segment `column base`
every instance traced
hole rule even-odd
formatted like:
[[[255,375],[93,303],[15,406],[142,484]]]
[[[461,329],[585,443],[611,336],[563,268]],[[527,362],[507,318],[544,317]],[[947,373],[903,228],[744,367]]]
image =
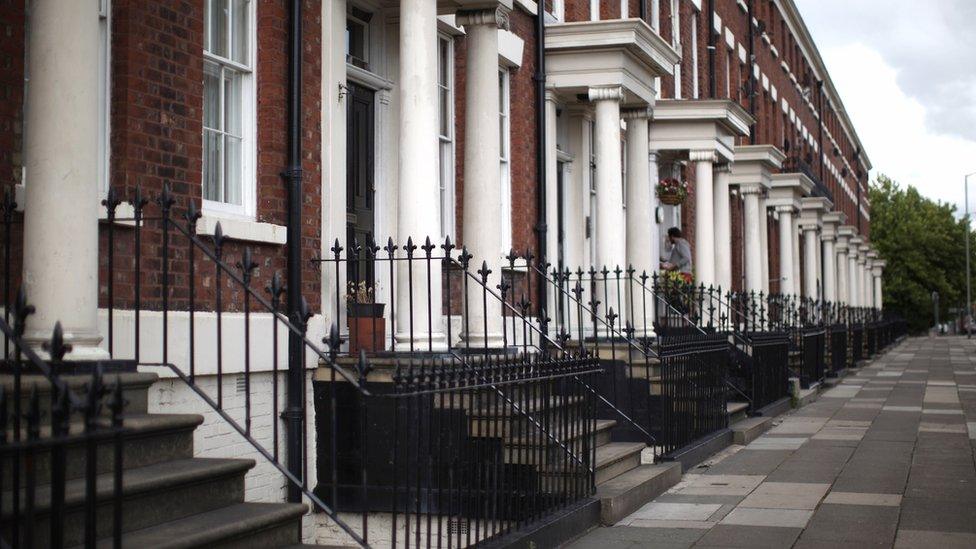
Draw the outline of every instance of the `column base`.
[[[422,332],[416,332],[412,335],[408,332],[401,332],[394,335],[396,346],[396,351],[402,353],[411,351],[411,340],[412,342],[412,351],[419,352],[436,352],[434,353],[446,352],[448,347],[445,333],[436,332],[432,333]]]
[[[66,329],[63,335],[65,344],[71,344],[71,350],[62,357],[67,362],[85,362],[108,361],[112,359],[107,350],[99,346],[103,338],[100,334],[72,332]],[[50,342],[51,332],[34,330],[26,332],[23,338],[24,342],[44,360],[50,360],[50,354],[44,349],[44,345]]]

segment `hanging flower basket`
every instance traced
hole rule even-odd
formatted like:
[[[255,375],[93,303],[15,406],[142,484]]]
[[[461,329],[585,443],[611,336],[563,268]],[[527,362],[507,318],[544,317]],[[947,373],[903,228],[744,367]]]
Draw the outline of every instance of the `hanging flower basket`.
[[[656,195],[661,203],[674,206],[682,204],[687,196],[688,192],[687,184],[674,178],[664,178],[656,185]]]

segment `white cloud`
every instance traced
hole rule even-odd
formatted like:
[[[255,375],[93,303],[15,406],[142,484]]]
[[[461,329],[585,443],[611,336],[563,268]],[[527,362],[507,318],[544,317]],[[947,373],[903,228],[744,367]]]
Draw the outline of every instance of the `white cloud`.
[[[886,173],[901,183],[914,185],[926,196],[955,203],[963,209],[963,174],[976,171],[976,70],[976,36],[970,28],[976,16],[976,2],[971,0],[815,0],[796,0],[825,60],[835,85],[875,167],[875,172]],[[976,189],[974,185],[970,205],[976,207]]]

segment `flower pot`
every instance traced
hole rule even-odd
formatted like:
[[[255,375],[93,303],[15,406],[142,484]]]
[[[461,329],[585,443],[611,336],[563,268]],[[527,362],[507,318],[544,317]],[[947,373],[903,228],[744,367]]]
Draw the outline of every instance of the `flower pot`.
[[[664,204],[669,205],[676,206],[682,204],[683,200],[679,194],[675,193],[663,193],[658,196],[660,202]]]
[[[383,315],[385,304],[379,303],[348,303],[348,324],[350,333],[349,344],[350,355],[358,355],[360,351],[371,352],[385,350],[385,319]]]

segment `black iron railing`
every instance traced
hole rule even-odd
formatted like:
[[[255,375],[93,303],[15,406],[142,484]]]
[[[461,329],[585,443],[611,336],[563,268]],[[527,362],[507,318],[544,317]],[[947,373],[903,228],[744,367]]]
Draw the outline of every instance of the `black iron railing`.
[[[2,361],[0,395],[0,545],[7,547],[62,547],[82,544],[94,548],[96,540],[111,540],[113,547],[120,547],[123,528],[123,465],[122,438],[125,433],[122,414],[125,406],[121,382],[105,383],[101,367],[92,368],[88,383],[73,389],[59,372],[63,369],[63,357],[71,348],[64,341],[60,324],[56,324],[51,340],[44,345],[49,358],[43,359],[22,340],[28,316],[34,312],[23,292],[19,292],[12,311],[13,325],[0,318],[5,347],[11,351]],[[98,494],[98,476],[111,472],[111,491]]]

